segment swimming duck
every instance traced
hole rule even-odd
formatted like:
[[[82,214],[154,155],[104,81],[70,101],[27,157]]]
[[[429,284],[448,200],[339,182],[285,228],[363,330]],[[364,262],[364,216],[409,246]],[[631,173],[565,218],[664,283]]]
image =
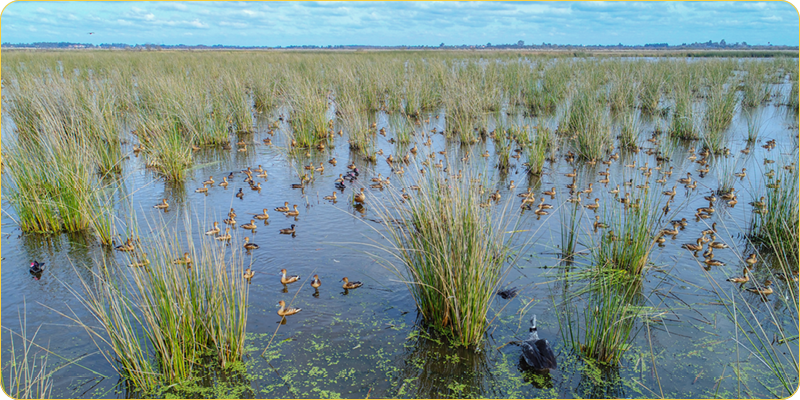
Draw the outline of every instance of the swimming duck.
[[[253,218],[258,219],[269,219],[269,214],[267,214],[267,209],[265,208],[263,214],[257,214],[253,216]]]
[[[220,232],[220,228],[218,226],[218,222],[215,221],[213,224],[213,228],[205,232],[205,235],[214,235],[219,233]]]
[[[551,196],[552,199],[556,194],[556,187],[551,187],[553,188],[549,191],[544,191],[542,195]]]
[[[704,261],[705,264],[711,266],[721,266],[726,265],[721,261],[707,258]]]
[[[339,179],[338,177],[335,181],[335,183],[342,183],[344,180],[343,176],[341,175],[343,174],[339,174]]]
[[[277,207],[273,210],[275,211],[282,212],[286,212],[290,211],[290,208],[288,206],[289,203],[287,202],[284,203],[286,204],[282,207]]]
[[[362,187],[360,190],[360,192],[355,194],[354,197],[354,201],[359,203],[363,203],[365,201],[366,197],[364,192],[364,188]]]
[[[272,145],[272,139],[270,138],[265,138],[267,139],[263,139],[263,143],[266,145]]]
[[[255,220],[251,219],[249,223],[242,224],[240,227],[244,229],[250,230],[254,230],[257,229],[257,225],[255,224]]]
[[[700,233],[704,235],[704,236],[708,235],[709,236],[714,234],[717,232],[716,227],[716,222],[714,222],[713,224],[712,222],[712,227],[709,229],[704,230]]]
[[[37,275],[43,272],[45,263],[40,263],[37,261],[33,261],[30,266],[29,272],[32,274]]]
[[[595,220],[596,220],[593,225],[595,231],[598,229],[607,228],[608,226],[608,225],[599,221],[600,216],[595,216]]]
[[[173,264],[179,265],[180,264],[191,264],[192,262],[191,258],[188,252],[185,252],[182,258],[180,258],[173,260]]]
[[[315,274],[311,283],[311,286],[316,289],[320,287],[321,286],[321,282],[318,277],[319,276]]]
[[[749,277],[747,273],[747,269],[743,269],[743,275],[739,277],[732,277],[725,280],[734,283],[744,283],[749,281]]]
[[[317,172],[323,173],[325,169],[325,168],[322,162],[320,162],[320,166],[316,168],[313,169]]]
[[[745,260],[745,261],[747,264],[752,266],[753,265],[758,261],[755,253],[751,253]]]
[[[290,228],[285,229],[281,229],[280,232],[282,234],[294,234],[295,232],[295,226],[293,223]]]
[[[244,189],[240,188],[239,189],[238,193],[234,196],[241,199],[243,199],[244,193],[241,191]]]
[[[134,246],[131,238],[126,239],[126,243],[115,247],[116,250],[125,252],[132,251],[134,250]]]
[[[221,241],[227,241],[231,239],[230,228],[226,228],[225,233],[225,234],[217,236],[215,239]]]
[[[295,314],[301,311],[303,309],[299,308],[286,308],[285,305],[285,301],[281,300],[278,304],[280,307],[278,311],[277,310],[278,315],[283,317]]]
[[[672,189],[673,190],[667,191],[663,191],[662,194],[664,195],[671,196],[675,196],[676,194],[676,185],[674,185]]]
[[[196,193],[207,193],[208,191],[207,184],[203,184],[203,187],[195,190]]]
[[[243,270],[243,278],[249,281],[254,275],[256,271],[252,271],[251,268],[247,268],[244,272]]]
[[[544,203],[545,198],[543,197],[542,196],[540,204],[538,206],[539,209],[552,209],[553,207],[552,205]]]
[[[742,171],[740,172],[734,173],[733,175],[742,179],[746,176],[746,168],[742,168]]]
[[[228,225],[236,225],[237,223],[235,219],[231,217],[224,219],[223,222]]]
[[[163,198],[162,203],[155,205],[154,208],[159,209],[167,209],[169,206],[166,199],[164,199]]]
[[[328,160],[328,161],[331,165],[336,166],[337,162],[336,158],[334,157]]]
[[[717,249],[724,249],[729,247],[729,246],[721,242],[718,242],[714,241],[709,244],[709,247]]]
[[[298,216],[299,214],[299,212],[297,208],[297,204],[293,205],[293,211],[288,211],[284,213],[287,216]]]
[[[251,186],[251,190],[258,191],[260,192],[261,188],[262,189],[260,181],[256,186]]]
[[[304,187],[304,182],[305,182],[304,180],[300,182],[302,183],[295,183],[291,184],[291,187],[294,188],[299,188],[303,189]]]
[[[595,204],[587,204],[585,207],[591,210],[597,210],[599,207],[599,198],[595,198],[594,203]]]
[[[223,177],[223,181],[219,183],[219,186],[226,187],[230,184],[229,183],[227,179],[227,177]]]
[[[150,264],[150,262],[147,257],[147,253],[143,253],[142,257],[142,261],[134,262],[130,264],[129,263],[129,267],[143,267]]]
[[[350,282],[349,281],[347,277],[343,277],[341,281],[345,282],[344,283],[341,288],[348,289],[354,289],[359,287],[363,285],[360,281]]]
[[[245,237],[245,245],[244,243],[243,247],[248,250],[258,249],[259,247],[257,244],[249,242],[249,237]]]
[[[702,239],[698,238],[696,242],[696,244],[688,243],[683,244],[681,247],[687,249],[696,253],[697,252],[702,250],[703,248]]]
[[[280,272],[281,276],[281,283],[285,285],[288,284],[298,281],[300,277],[299,275],[293,275],[287,276],[287,270],[282,268]]]
[[[678,225],[674,224],[673,225],[673,229],[665,228],[661,230],[661,233],[665,235],[676,236],[679,232],[677,228]]]
[[[213,185],[215,182],[213,178],[213,176],[209,176],[209,179],[205,181],[202,182],[203,185],[206,185],[213,186]]]
[[[765,295],[771,294],[773,293],[773,289],[771,287],[772,282],[770,280],[766,280],[764,283],[763,287],[755,287],[747,288],[746,290],[750,292]]]
[[[325,200],[336,201],[337,197],[335,191],[331,193],[333,194],[329,196],[324,196],[323,199]]]
[[[266,170],[264,170],[256,175],[257,177],[262,178],[268,178],[268,174]]]
[[[237,151],[240,152],[246,152],[247,150],[247,145],[244,145],[244,147],[238,149]]]
[[[681,184],[690,184],[692,181],[690,172],[687,172],[687,177],[678,179],[677,182]]]

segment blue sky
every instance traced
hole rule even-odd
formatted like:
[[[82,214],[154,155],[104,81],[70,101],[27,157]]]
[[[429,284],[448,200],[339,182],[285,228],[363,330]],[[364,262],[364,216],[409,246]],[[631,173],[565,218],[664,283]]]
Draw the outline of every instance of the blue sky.
[[[414,45],[512,43],[522,40],[528,43],[579,44],[590,45],[663,43],[676,44],[725,39],[729,43],[798,45],[798,12],[791,4],[783,2],[205,2],[52,2],[18,1],[8,5],[3,11],[0,23],[0,41],[14,43],[61,41],[86,43],[262,45],[266,46],[363,44],[368,45]]]

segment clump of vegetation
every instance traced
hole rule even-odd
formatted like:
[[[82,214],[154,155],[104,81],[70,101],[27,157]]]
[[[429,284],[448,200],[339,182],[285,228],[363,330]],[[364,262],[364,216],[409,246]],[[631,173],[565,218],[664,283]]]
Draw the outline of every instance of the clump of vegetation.
[[[478,186],[470,183],[469,173],[460,179],[449,180],[434,169],[429,169],[417,184],[421,188],[407,199],[395,192],[384,205],[377,205],[382,220],[387,221],[385,237],[392,244],[385,249],[402,263],[403,267],[391,266],[405,281],[421,314],[426,322],[451,336],[455,342],[464,345],[475,345],[481,341],[490,321],[489,311],[494,295],[508,269],[507,258],[515,259],[509,243],[514,239],[513,221],[506,212],[496,214],[481,207],[482,201]]]
[[[672,115],[672,119],[668,131],[669,135],[674,138],[688,140],[694,140],[699,139],[699,134],[694,122],[694,113],[691,94],[689,89],[679,88],[675,88],[675,100],[674,109]]]
[[[754,214],[750,229],[749,239],[765,253],[774,254],[786,265],[797,265],[799,248],[798,233],[800,229],[797,216],[800,211],[800,207],[798,199],[798,182],[796,176],[797,171],[791,171],[781,168],[774,178],[768,181],[762,182],[762,188],[757,193],[758,198],[752,200],[760,203],[760,196],[764,197],[764,207],[754,206]],[[778,185],[770,187],[766,185]]]
[[[129,265],[119,265],[113,260],[105,260],[95,272],[93,282],[83,282],[84,296],[72,291],[87,308],[99,324],[99,328],[67,315],[114,352],[106,358],[136,390],[147,393],[168,389],[170,385],[194,378],[193,372],[202,357],[210,357],[222,368],[242,359],[247,318],[248,286],[243,276],[243,257],[237,245],[227,252],[224,243],[205,241],[198,247],[193,246],[190,228],[185,241],[181,243],[176,232],[161,231],[151,244],[135,244],[136,250],[130,253]],[[188,259],[181,254],[188,253]]]
[[[2,382],[4,391],[13,398],[22,399],[46,399],[51,397],[53,385],[52,378],[53,371],[48,370],[49,351],[34,342],[39,331],[38,328],[28,339],[26,308],[25,306],[20,317],[20,331],[16,332],[4,327],[11,336],[9,354],[5,357],[6,363],[3,368]],[[40,352],[36,351],[35,347],[43,350],[45,354],[40,356]]]

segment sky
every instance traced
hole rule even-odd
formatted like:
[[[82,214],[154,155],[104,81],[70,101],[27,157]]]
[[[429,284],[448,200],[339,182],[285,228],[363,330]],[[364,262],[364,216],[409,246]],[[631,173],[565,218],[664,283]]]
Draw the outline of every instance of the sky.
[[[728,43],[745,42],[749,44],[798,45],[798,12],[792,4],[784,2],[424,2],[184,2],[159,1],[141,2],[17,1],[6,5],[0,17],[0,41],[8,43],[57,42],[100,43],[271,46],[308,45],[418,45],[505,44],[523,41],[527,44],[574,44],[591,45],[665,43],[672,45],[724,40]]]

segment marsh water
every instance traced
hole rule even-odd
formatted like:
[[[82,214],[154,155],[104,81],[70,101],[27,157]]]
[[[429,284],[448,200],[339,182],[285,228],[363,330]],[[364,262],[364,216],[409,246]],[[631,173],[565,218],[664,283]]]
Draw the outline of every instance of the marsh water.
[[[210,372],[180,393],[206,397],[328,398],[401,397],[565,398],[572,397],[786,397],[768,365],[752,349],[756,344],[736,329],[733,316],[716,291],[743,291],[724,279],[741,273],[744,258],[753,251],[745,237],[752,218],[752,201],[766,171],[796,161],[798,140],[797,114],[772,102],[746,112],[757,115],[763,128],[756,144],[747,146],[745,112],[737,112],[727,133],[730,156],[714,157],[710,172],[699,178],[689,152],[700,142],[674,141],[671,160],[660,166],[675,171],[665,184],[655,183],[658,173],[649,178],[656,199],[689,171],[699,184],[694,191],[678,184],[673,209],[663,220],[685,217],[690,222],[675,238],[653,248],[640,291],[649,310],[635,325],[629,348],[618,367],[591,367],[567,346],[558,323],[565,301],[572,302],[573,283],[563,277],[566,271],[582,268],[589,262],[578,255],[570,265],[559,256],[564,214],[571,209],[565,174],[576,168],[579,188],[594,183],[594,191],[583,204],[613,202],[612,188],[640,175],[639,166],[659,164],[645,149],[655,146],[643,140],[657,127],[659,116],[644,117],[639,152],[619,151],[620,158],[609,166],[610,184],[597,183],[607,165],[564,162],[562,149],[555,160],[545,163],[542,176],[527,175],[522,159],[512,159],[509,170],[500,172],[491,138],[470,147],[447,143],[442,133],[448,120],[445,110],[423,114],[413,140],[420,150],[416,158],[450,163],[451,174],[460,168],[458,160],[470,153],[470,168],[496,178],[497,186],[510,211],[519,215],[518,260],[505,277],[503,287],[517,287],[518,295],[511,299],[495,298],[485,339],[477,349],[458,347],[426,328],[402,279],[376,260],[389,256],[375,244],[385,243],[382,221],[371,203],[383,201],[385,191],[367,188],[369,198],[362,208],[351,201],[354,184],[348,183],[335,203],[322,199],[334,191],[334,180],[353,162],[361,172],[358,182],[364,185],[379,174],[399,182],[382,157],[372,164],[349,150],[346,136],[336,136],[326,150],[290,155],[283,129],[290,129],[283,121],[272,137],[268,126],[280,118],[281,110],[256,115],[253,133],[231,133],[231,142],[248,141],[247,152],[206,147],[194,153],[194,165],[184,185],[165,181],[145,167],[142,158],[132,154],[133,135],[122,148],[129,155],[119,176],[119,220],[147,221],[147,229],[138,228],[143,244],[151,232],[167,225],[202,233],[234,207],[241,223],[266,207],[271,217],[248,236],[261,247],[245,256],[245,264],[256,271],[249,290],[247,355],[239,368]],[[4,197],[2,205],[2,326],[17,331],[23,317],[30,334],[38,328],[36,343],[49,348],[55,398],[134,397],[86,331],[60,314],[74,315],[92,325],[98,325],[68,288],[79,291],[105,256],[127,262],[127,256],[99,245],[93,237],[76,234],[45,235],[21,232],[13,208]],[[777,280],[774,294],[765,298],[752,293],[740,298],[752,311],[753,333],[773,337],[777,325],[796,333],[796,300],[797,284]],[[516,341],[527,339],[530,318],[536,314],[539,335],[551,341],[560,367],[546,375],[523,369]],[[731,247],[714,253],[724,266],[706,267],[680,245],[692,241],[716,221],[717,239]],[[211,175],[218,181],[231,172],[260,165],[268,172],[268,178],[257,178],[263,190],[251,192],[239,172],[227,188],[212,186],[207,194],[194,192]],[[711,219],[695,220],[694,209],[709,205],[704,198],[717,189],[721,178],[731,182],[740,200],[733,208],[720,201]],[[518,196],[530,187],[538,194],[555,186],[554,210],[544,217],[518,208]],[[370,117],[387,136],[377,135],[377,147],[387,154],[405,154],[392,142],[398,116],[380,111]],[[596,211],[580,207],[578,251],[584,254],[598,239],[592,228],[595,215],[603,216],[603,207]],[[538,123],[512,108],[490,116],[490,129]],[[326,165],[304,189],[291,188],[307,164]],[[275,312],[279,299],[303,310],[282,322]],[[763,257],[752,274],[759,282],[770,275],[770,257]],[[301,214],[295,218],[271,210],[286,203],[297,204]],[[285,288],[278,279],[282,267],[301,279]],[[48,266],[39,279],[27,271],[34,259]],[[363,282],[362,288],[346,291],[340,287],[342,277]],[[777,360],[797,360],[797,339],[784,348],[792,351]],[[323,282],[316,297],[308,278],[316,273]],[[4,117],[3,136],[13,135],[13,123]],[[152,208],[164,198],[172,204],[167,212]],[[280,235],[279,230],[296,224],[296,235]],[[730,180],[731,173],[747,168],[746,178]],[[9,334],[3,330],[3,352],[9,350]],[[768,150],[761,146],[773,138],[778,146]],[[246,192],[242,200],[234,196],[240,186]],[[431,147],[423,144],[433,129]],[[545,120],[555,128],[555,116]],[[211,240],[200,233],[194,240]],[[779,163],[764,165],[765,157]],[[272,146],[261,143],[270,136]],[[507,189],[513,179],[517,188]]]

